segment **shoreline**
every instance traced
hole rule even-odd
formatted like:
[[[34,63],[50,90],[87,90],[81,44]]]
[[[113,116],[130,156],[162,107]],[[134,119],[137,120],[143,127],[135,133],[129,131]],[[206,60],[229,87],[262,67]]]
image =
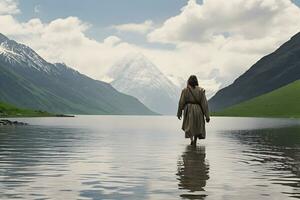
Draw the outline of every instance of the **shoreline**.
[[[53,115],[45,116],[46,115],[40,116],[19,116],[21,115],[15,116],[0,116],[0,127],[3,126],[21,126],[30,125],[27,123],[23,122],[14,120],[10,120],[10,119],[27,118],[39,118],[54,117],[64,118],[75,117],[74,115],[58,114],[57,115]]]
[[[61,118],[68,117],[75,117],[75,115],[59,114],[55,114],[57,115],[7,115],[3,116],[5,115],[1,116],[0,114],[0,121],[1,119],[12,118],[35,118],[42,117],[40,118],[49,117],[63,117]]]

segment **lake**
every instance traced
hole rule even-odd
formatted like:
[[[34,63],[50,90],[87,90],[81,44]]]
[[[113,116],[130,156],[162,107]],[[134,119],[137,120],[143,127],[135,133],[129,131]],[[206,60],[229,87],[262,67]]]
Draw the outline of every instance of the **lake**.
[[[226,199],[271,199],[300,199],[300,120],[284,119],[213,117],[207,127],[207,139],[199,141],[197,147],[189,146],[190,140],[184,138],[184,133],[180,130],[181,122],[176,117],[168,116],[77,116],[73,118],[38,118],[16,119],[30,124],[29,126],[11,127],[0,127],[0,199],[150,199],[203,199],[207,200]]]

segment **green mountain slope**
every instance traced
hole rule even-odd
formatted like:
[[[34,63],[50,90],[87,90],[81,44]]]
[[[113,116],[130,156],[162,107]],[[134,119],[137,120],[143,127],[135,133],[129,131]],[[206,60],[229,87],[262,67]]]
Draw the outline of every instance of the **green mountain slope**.
[[[50,116],[54,116],[56,115],[47,112],[41,111],[37,111],[33,110],[25,109],[18,108],[12,105],[6,103],[0,102],[0,117],[37,117]]]
[[[219,112],[215,113],[216,116],[238,116],[261,117],[291,117],[300,118],[300,80],[299,80],[292,83],[268,93],[252,99],[247,101],[225,109]]]
[[[27,46],[19,43],[6,37],[0,33],[0,101],[10,103],[18,107],[26,108],[34,110],[45,110],[52,113],[83,114],[123,115],[152,115],[156,114],[145,106],[137,99],[131,96],[119,92],[109,84],[101,81],[95,80],[63,64],[53,64],[48,62],[38,55],[34,50]]]
[[[300,79],[300,32],[295,35],[288,41],[281,46],[274,52],[262,58],[243,74],[239,77],[230,85],[218,91],[209,101],[210,109],[215,112],[217,112],[229,107],[235,105],[267,93],[291,83],[295,81]]]

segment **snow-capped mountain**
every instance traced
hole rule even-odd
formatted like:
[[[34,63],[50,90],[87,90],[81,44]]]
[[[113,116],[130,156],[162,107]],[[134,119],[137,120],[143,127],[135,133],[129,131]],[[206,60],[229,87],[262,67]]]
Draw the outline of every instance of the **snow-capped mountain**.
[[[155,114],[139,101],[135,98],[121,93],[114,89],[111,85],[104,82],[92,79],[63,64],[53,64],[46,61],[33,50],[29,47],[8,38],[0,33],[0,101],[10,103],[23,108],[29,108],[37,110],[44,110],[55,113],[90,114],[119,114],[150,115]]]
[[[114,64],[109,70],[107,75],[114,80],[111,83],[116,89],[123,93],[131,95],[137,98],[148,107],[153,110],[159,113],[164,114],[176,114],[179,95],[179,88],[168,79],[148,58],[141,54],[130,54],[125,57]]]
[[[13,65],[21,65],[25,67],[33,68],[39,71],[50,72],[52,69],[51,64],[47,62],[28,46],[18,43],[16,41],[8,39],[7,37],[1,34],[0,35],[0,55],[3,55],[4,61],[8,62]]]

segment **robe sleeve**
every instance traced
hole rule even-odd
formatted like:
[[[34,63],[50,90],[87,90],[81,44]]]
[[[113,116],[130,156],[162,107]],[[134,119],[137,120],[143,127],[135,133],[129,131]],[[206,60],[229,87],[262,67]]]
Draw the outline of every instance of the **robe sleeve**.
[[[209,113],[209,109],[207,99],[205,93],[205,89],[203,92],[203,97],[201,99],[201,105],[204,113],[203,114],[205,115],[206,119],[209,119],[210,117]]]
[[[182,90],[180,98],[178,105],[178,109],[177,116],[178,118],[182,116],[182,111],[184,108],[186,102],[184,92],[184,90]]]

